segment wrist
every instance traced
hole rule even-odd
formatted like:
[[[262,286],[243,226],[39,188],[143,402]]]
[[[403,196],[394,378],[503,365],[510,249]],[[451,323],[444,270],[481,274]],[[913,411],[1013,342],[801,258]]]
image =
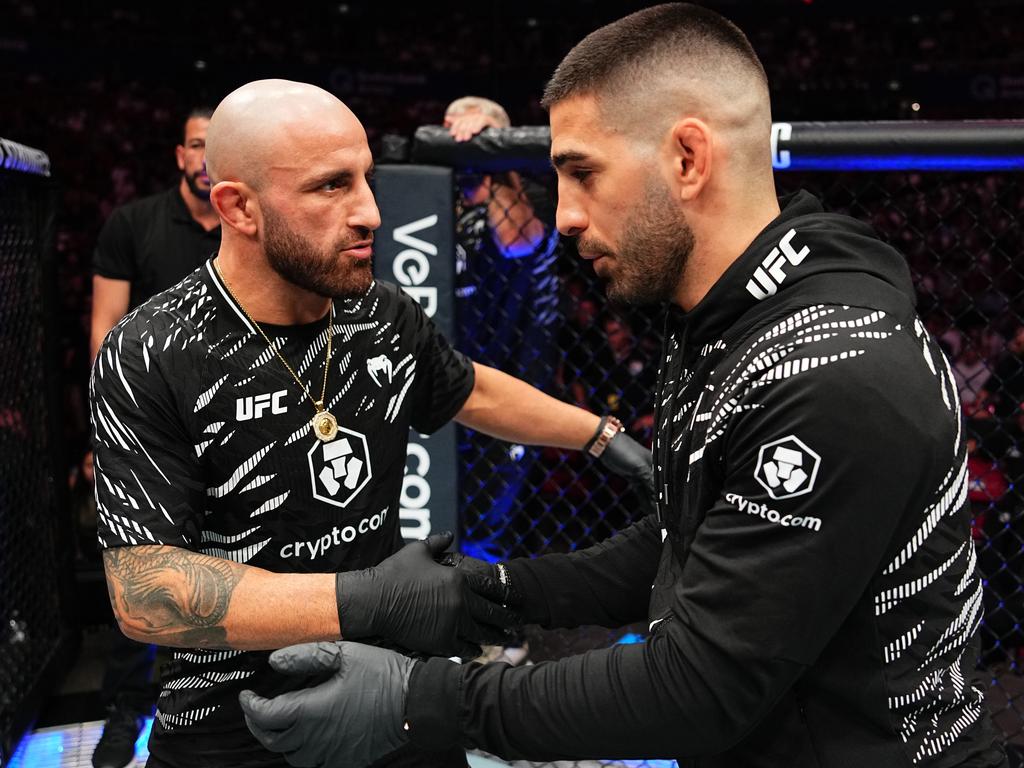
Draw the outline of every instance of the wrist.
[[[354,639],[378,635],[375,625],[374,612],[379,603],[375,583],[378,577],[375,569],[370,568],[361,570],[338,573],[335,580],[335,593],[341,639]]]
[[[415,745],[426,750],[437,751],[449,748],[459,743],[461,732],[458,714],[458,701],[463,671],[461,666],[445,659],[435,657],[414,663],[410,673],[403,722],[404,732]]]
[[[511,575],[505,563],[499,562],[494,564],[494,568],[495,578],[506,588],[511,587]]]
[[[522,602],[518,609],[524,624],[538,624],[545,627],[550,621],[550,615],[542,582],[533,572],[531,564],[537,561],[526,558],[516,558],[501,564],[504,568],[510,583],[514,587]]]
[[[591,439],[584,445],[584,449],[591,457],[596,458],[600,457],[614,437],[625,429],[622,424],[616,417],[609,415],[602,417],[597,429]]]

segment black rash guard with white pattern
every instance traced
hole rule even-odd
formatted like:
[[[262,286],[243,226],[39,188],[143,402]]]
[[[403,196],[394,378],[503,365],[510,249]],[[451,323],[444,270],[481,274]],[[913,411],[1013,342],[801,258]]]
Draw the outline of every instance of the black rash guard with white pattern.
[[[913,289],[904,260],[860,222],[823,212],[817,200],[803,192],[791,198],[692,311],[669,310],[657,402],[655,471],[660,513],[587,550],[508,563],[513,580],[527,596],[528,618],[549,627],[616,626],[646,619],[653,625],[649,640],[523,668],[498,664],[458,667],[437,658],[415,665],[406,710],[414,743],[433,748],[460,742],[509,758],[540,760],[595,758],[677,758],[683,767],[889,768],[1005,765],[985,704],[985,686],[975,671],[982,590],[968,521],[966,456],[957,393],[946,359],[915,314]]]
[[[103,548],[157,544],[178,547],[281,573],[336,572],[373,566],[400,548],[399,505],[409,428],[429,435],[459,412],[474,385],[472,362],[451,348],[416,302],[390,284],[375,282],[361,298],[335,301],[333,348],[325,405],[338,419],[340,432],[332,443],[319,442],[309,428],[315,407],[228,294],[210,261],[176,286],[155,296],[129,315],[108,335],[95,362],[90,388],[94,434],[99,536]],[[263,749],[246,729],[236,695],[245,687],[273,695],[285,684],[269,670],[264,652],[178,650],[165,673],[149,750],[156,761],[168,766],[253,766],[278,763],[282,758]],[[262,327],[311,392],[320,396],[328,321],[326,317],[309,325]],[[296,595],[296,611],[304,596]]]

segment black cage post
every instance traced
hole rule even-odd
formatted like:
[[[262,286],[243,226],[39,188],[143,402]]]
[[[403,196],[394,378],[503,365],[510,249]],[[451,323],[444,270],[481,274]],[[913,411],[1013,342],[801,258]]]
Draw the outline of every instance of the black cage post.
[[[63,475],[61,393],[55,345],[56,335],[54,238],[57,194],[45,153],[0,138],[0,766],[5,764],[20,736],[30,726],[45,698],[73,662],[78,637],[69,613],[72,576],[71,522],[67,510],[66,483]]]

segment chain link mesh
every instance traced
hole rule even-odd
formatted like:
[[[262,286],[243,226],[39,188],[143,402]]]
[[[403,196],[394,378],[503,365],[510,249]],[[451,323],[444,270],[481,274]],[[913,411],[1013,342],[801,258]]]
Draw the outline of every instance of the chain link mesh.
[[[989,703],[997,725],[1011,742],[1024,745],[1024,712],[1018,700],[1024,691],[1024,573],[1024,264],[1024,232],[1014,223],[1024,217],[1024,182],[1009,173],[858,173],[778,174],[779,193],[805,188],[820,196],[827,208],[865,221],[906,256],[917,291],[920,316],[946,349],[960,392],[969,443],[970,498],[974,536],[985,586],[982,665],[990,674]],[[660,314],[654,311],[610,307],[591,267],[554,230],[554,179],[552,175],[458,173],[457,178],[457,343],[473,358],[511,373],[562,399],[599,414],[615,413],[633,436],[649,447],[652,438],[654,393],[661,340]],[[580,452],[524,448],[461,429],[460,443],[462,547],[466,553],[492,560],[583,548],[638,520],[640,506],[626,483],[605,473]],[[529,659],[538,661],[643,638],[644,627],[546,632],[532,627],[527,630]]]
[[[47,363],[48,338],[44,299],[52,222],[53,194],[48,180],[0,171],[0,361],[0,515],[0,762],[25,717],[29,703],[41,693],[39,682],[70,633],[63,617],[58,550],[58,501],[52,457],[54,432],[48,396],[53,392],[52,366]]]

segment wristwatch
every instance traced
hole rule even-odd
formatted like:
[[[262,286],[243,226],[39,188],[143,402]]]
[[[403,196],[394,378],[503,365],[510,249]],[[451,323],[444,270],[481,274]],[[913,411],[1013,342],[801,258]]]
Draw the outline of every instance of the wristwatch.
[[[624,431],[623,425],[616,417],[608,415],[603,417],[594,438],[588,444],[585,448],[588,454],[596,459],[603,453],[607,446],[617,433]]]

